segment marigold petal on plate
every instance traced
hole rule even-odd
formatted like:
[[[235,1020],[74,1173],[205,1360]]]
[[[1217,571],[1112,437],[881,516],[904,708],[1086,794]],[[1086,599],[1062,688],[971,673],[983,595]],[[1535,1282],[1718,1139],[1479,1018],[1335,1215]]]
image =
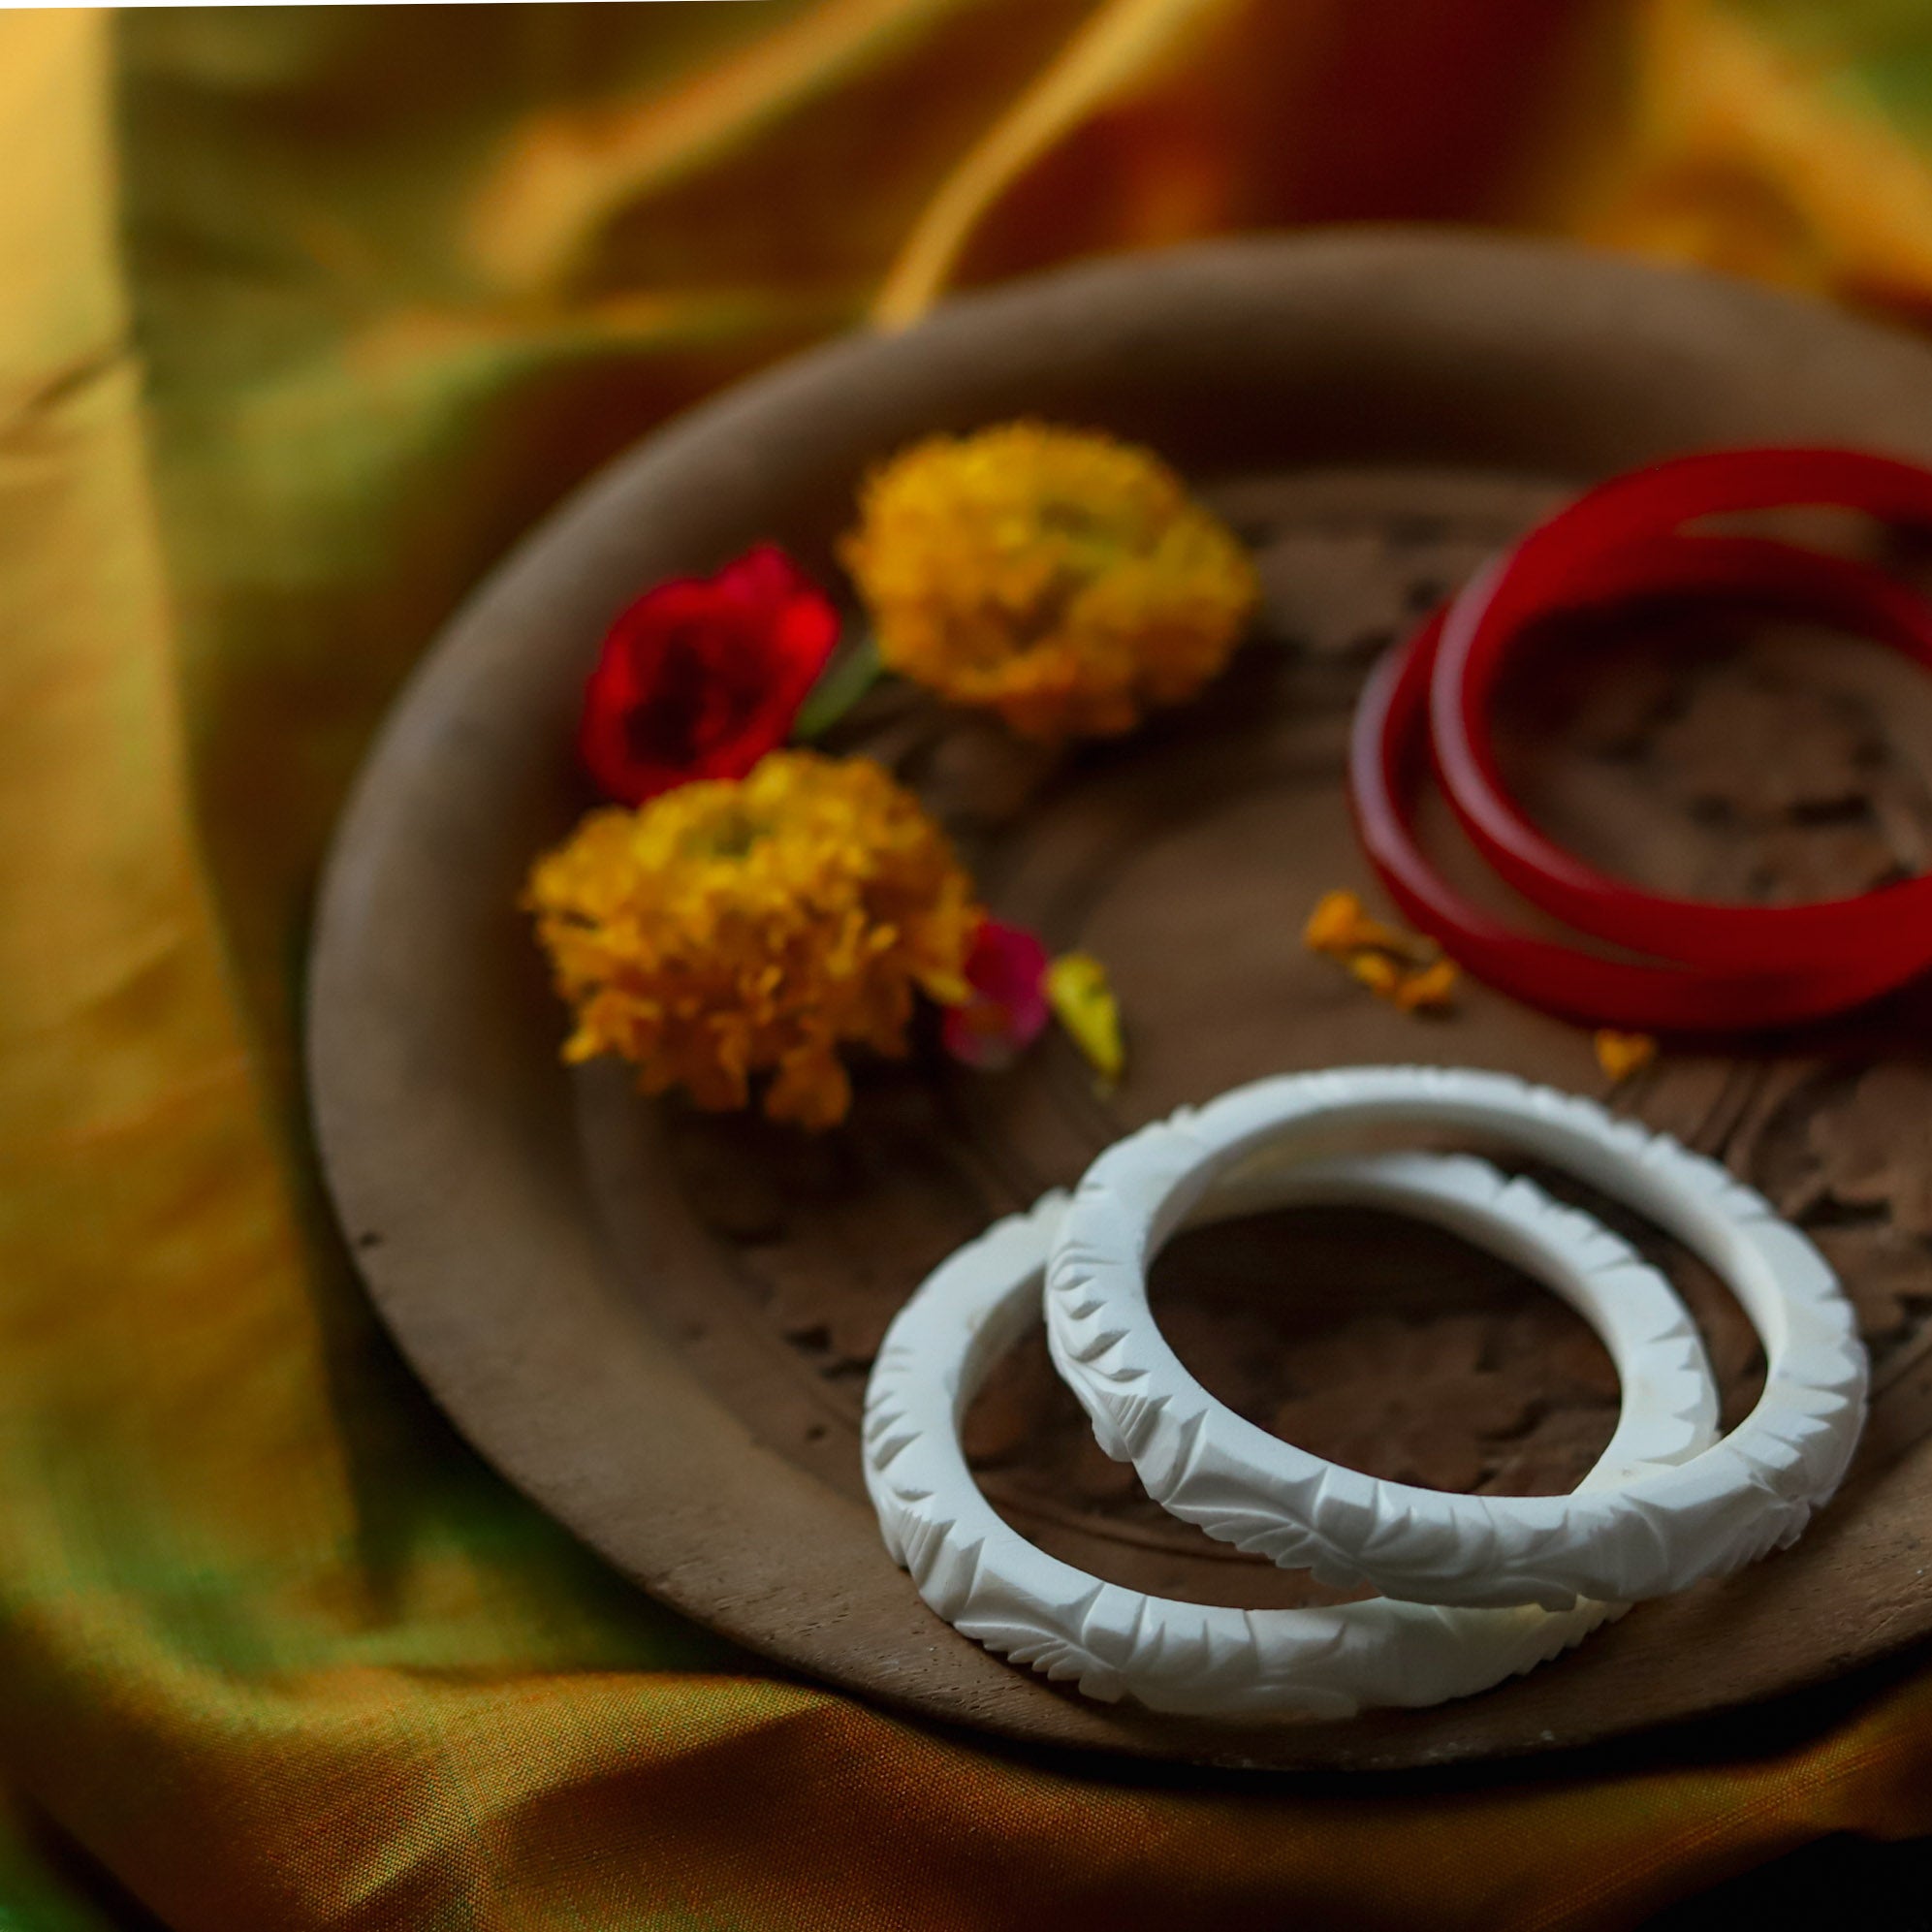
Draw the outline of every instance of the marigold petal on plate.
[[[1153,453],[1094,434],[1020,421],[961,438],[934,436],[905,450],[870,475],[862,491],[860,523],[841,545],[841,555],[871,613],[883,664],[963,705],[992,709],[1019,733],[1046,743],[1129,731],[1149,710],[1189,699],[1226,665],[1258,596],[1256,574],[1237,539],[1189,496],[1178,476]]]
[[[1342,959],[1362,950],[1376,949],[1418,965],[1433,961],[1436,949],[1430,942],[1375,918],[1367,910],[1359,895],[1346,888],[1326,892],[1312,910],[1303,932],[1303,944],[1311,951]]]
[[[1380,953],[1374,951],[1362,951],[1348,956],[1346,963],[1352,977],[1378,996],[1393,998],[1404,976],[1402,966]]]
[[[1658,1042],[1652,1035],[1638,1032],[1623,1032],[1608,1029],[1596,1031],[1592,1039],[1595,1056],[1601,1070],[1612,1082],[1622,1082],[1650,1064],[1657,1058]]]
[[[1046,972],[1046,992],[1055,1015],[1106,1086],[1119,1080],[1124,1068],[1124,1053],[1119,1006],[1104,965],[1093,956],[1076,951],[1054,958]]]
[[[634,1062],[646,1093],[681,1088],[706,1109],[745,1106],[760,1080],[766,1114],[819,1128],[843,1118],[851,1097],[840,1050],[860,1045],[887,1055],[902,1053],[917,992],[946,1004],[966,997],[966,965],[985,917],[948,841],[916,801],[872,761],[791,751],[769,754],[743,779],[687,783],[636,808],[595,810],[532,869],[525,896],[558,988],[577,1018],[564,1054],[574,1061],[611,1052]]]
[[[1406,1012],[1439,1013],[1449,1010],[1459,973],[1455,964],[1444,957],[1427,966],[1403,971],[1390,996],[1398,1008]]]

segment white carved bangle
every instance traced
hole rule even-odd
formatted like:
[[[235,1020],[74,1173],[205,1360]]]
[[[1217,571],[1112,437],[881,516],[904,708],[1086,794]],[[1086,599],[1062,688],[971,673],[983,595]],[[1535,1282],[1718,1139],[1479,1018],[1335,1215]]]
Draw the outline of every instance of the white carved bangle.
[[[1482,1691],[1565,1650],[1624,1606],[1583,1601],[1559,1614],[1535,1608],[1451,1609],[1377,1599],[1324,1609],[1241,1610],[1155,1598],[1094,1578],[1038,1550],[997,1514],[974,1481],[960,1443],[960,1421],[990,1367],[1039,1314],[1041,1277],[1065,1196],[1055,1194],[957,1251],[916,1292],[888,1329],[866,1393],[865,1473],[889,1553],[909,1569],[925,1602],[969,1638],[1105,1701],[1126,1694],[1156,1710],[1196,1715],[1345,1717],[1364,1707],[1423,1705]],[[1715,1437],[1716,1390],[1690,1318],[1663,1281],[1601,1224],[1471,1156],[1406,1155],[1359,1157],[1232,1178],[1202,1204],[1216,1218],[1311,1199],[1390,1206],[1453,1229],[1545,1280],[1601,1334],[1624,1378],[1624,1409],[1614,1437],[1584,1486],[1702,1449]]]
[[[1634,1601],[1730,1572],[1795,1536],[1839,1483],[1863,1423],[1868,1369],[1851,1309],[1818,1250],[1722,1167],[1582,1099],[1484,1071],[1373,1066],[1263,1080],[1129,1136],[1097,1157],[1071,1200],[1048,1271],[1047,1317],[1054,1361],[1092,1418],[1102,1448],[1132,1464],[1161,1505],[1214,1536],[1345,1588],[1366,1583],[1405,1599],[1470,1606],[1533,1602],[1557,1610],[1579,1597]],[[1679,1466],[1636,1473],[1613,1488],[1568,1498],[1453,1496],[1377,1479],[1334,1465],[1273,1438],[1213,1400],[1162,1339],[1147,1301],[1146,1267],[1218,1178],[1259,1159],[1270,1165],[1331,1151],[1364,1129],[1393,1125],[1452,1129],[1560,1166],[1661,1225],[1712,1266],[1736,1293],[1766,1347],[1766,1386],[1749,1417],[1721,1442]]]

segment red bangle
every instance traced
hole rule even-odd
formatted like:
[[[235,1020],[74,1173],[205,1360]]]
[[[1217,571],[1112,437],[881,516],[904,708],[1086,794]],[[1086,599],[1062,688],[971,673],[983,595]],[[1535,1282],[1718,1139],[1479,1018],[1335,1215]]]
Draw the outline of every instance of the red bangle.
[[[1619,478],[1588,492],[1537,529],[1453,602],[1446,615],[1431,679],[1431,729],[1442,784],[1463,826],[1499,873],[1537,905],[1586,934],[1689,966],[1768,974],[1846,973],[1893,985],[1932,966],[1932,874],[1852,897],[1784,907],[1715,903],[1651,892],[1593,870],[1538,832],[1506,792],[1488,735],[1488,716],[1496,687],[1532,620],[1576,596],[1576,585],[1634,541],[1657,537],[1696,517],[1803,504],[1844,507],[1932,527],[1932,473],[1906,463],[1849,451],[1789,449],[1698,454]],[[1853,626],[1932,665],[1932,609],[1916,594],[1873,570],[1780,544],[1702,554],[1696,586]]]
[[[1350,753],[1350,795],[1364,846],[1403,914],[1486,983],[1532,1005],[1588,1024],[1646,1030],[1726,1032],[1794,1025],[1859,1005],[1914,975],[1893,950],[1868,957],[1851,949],[1843,958],[1800,970],[1709,969],[1672,961],[1619,960],[1520,933],[1462,897],[1444,882],[1421,851],[1409,822],[1423,771],[1428,704],[1448,612],[1441,610],[1376,670],[1357,709]],[[1654,537],[1585,560],[1538,613],[1640,598],[1706,594],[1772,600],[1778,608],[1819,611],[1893,641],[1932,638],[1932,613],[1876,569],[1762,539]]]

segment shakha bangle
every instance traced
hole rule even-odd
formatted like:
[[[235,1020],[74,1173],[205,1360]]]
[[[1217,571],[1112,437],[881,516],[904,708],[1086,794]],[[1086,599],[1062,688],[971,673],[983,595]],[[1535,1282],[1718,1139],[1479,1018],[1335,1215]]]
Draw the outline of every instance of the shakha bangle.
[[[1328,1608],[1244,1610],[1156,1598],[1095,1578],[1037,1549],[998,1514],[976,1485],[960,1443],[959,1422],[991,1365],[1039,1316],[1041,1277],[1065,1198],[1053,1194],[1029,1214],[1008,1218],[942,1262],[893,1320],[871,1377],[866,1399],[865,1474],[889,1552],[909,1568],[923,1600],[969,1638],[1101,1700],[1128,1695],[1156,1710],[1197,1715],[1346,1717],[1364,1707],[1427,1704],[1483,1690],[1558,1654],[1624,1606],[1583,1600],[1559,1613],[1529,1606],[1455,1610],[1378,1599]],[[1199,1205],[1217,1219],[1310,1199],[1385,1205],[1451,1227],[1544,1278],[1591,1320],[1619,1364],[1625,1402],[1616,1434],[1579,1491],[1704,1448],[1715,1436],[1716,1389],[1687,1315],[1663,1281],[1601,1225],[1474,1157],[1412,1154],[1261,1168],[1219,1181]]]
[[[1404,914],[1482,980],[1526,1002],[1587,1024],[1655,1030],[1731,1031],[1791,1025],[1848,1009],[1889,990],[1916,970],[1916,956],[1892,946],[1800,969],[1710,968],[1675,962],[1614,958],[1520,932],[1471,902],[1442,879],[1418,843],[1411,826],[1415,793],[1423,776],[1431,684],[1448,613],[1440,611],[1373,673],[1355,713],[1349,764],[1350,801],[1366,852]],[[1578,568],[1563,596],[1563,608],[1666,595],[1756,595],[1788,610],[1829,613],[1902,648],[1918,649],[1932,624],[1920,603],[1884,575],[1857,564],[1764,540],[1685,536],[1650,539]]]
[[[1849,1304],[1816,1247],[1722,1167],[1583,1099],[1470,1068],[1366,1067],[1266,1079],[1140,1130],[1102,1153],[1079,1184],[1054,1250],[1045,1300],[1053,1360],[1087,1410],[1103,1450],[1131,1463],[1161,1506],[1220,1539],[1343,1587],[1366,1583],[1401,1599],[1466,1605],[1647,1599],[1729,1572],[1794,1537],[1840,1481],[1863,1423],[1868,1369]],[[1219,1403],[1186,1369],[1162,1336],[1147,1298],[1147,1267],[1219,1178],[1251,1162],[1283,1163],[1386,1125],[1454,1130],[1558,1166],[1658,1223],[1712,1267],[1736,1294],[1765,1346],[1766,1385],[1751,1414],[1718,1444],[1676,1466],[1648,1468],[1610,1487],[1562,1498],[1450,1495],[1370,1477],[1280,1441]]]
[[[1535,619],[1574,600],[1579,585],[1597,577],[1599,593],[1614,594],[1617,559],[1647,539],[1675,534],[1693,519],[1790,506],[1833,506],[1932,528],[1932,472],[1889,459],[1836,449],[1762,449],[1694,454],[1625,475],[1589,491],[1539,526],[1449,604],[1432,672],[1431,731],[1445,792],[1469,835],[1501,875],[1539,906],[1586,934],[1690,966],[1776,974],[1831,973],[1853,963],[1887,961],[1894,983],[1932,967],[1932,874],[1832,901],[1787,906],[1716,903],[1648,891],[1586,866],[1529,822],[1504,786],[1488,736],[1488,718],[1497,688]],[[1742,542],[1715,545],[1704,554],[1699,585],[1866,633],[1932,664],[1932,610],[1919,595],[1875,569],[1781,544]]]

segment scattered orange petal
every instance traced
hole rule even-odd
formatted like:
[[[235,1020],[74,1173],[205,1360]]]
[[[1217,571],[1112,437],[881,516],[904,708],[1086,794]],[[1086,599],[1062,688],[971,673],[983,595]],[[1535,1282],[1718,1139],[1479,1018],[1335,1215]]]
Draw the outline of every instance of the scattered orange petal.
[[[1459,970],[1453,962],[1445,958],[1402,975],[1390,997],[1402,1011],[1439,1013],[1449,1010]]]
[[[1364,951],[1349,955],[1346,961],[1347,968],[1353,977],[1380,997],[1394,998],[1404,976],[1402,968],[1384,955],[1375,951]]]
[[[1658,1054],[1658,1042],[1652,1035],[1638,1032],[1622,1032],[1611,1029],[1599,1029],[1594,1034],[1593,1045],[1598,1063],[1605,1075],[1614,1082],[1621,1082],[1651,1063]]]
[[[1303,943],[1310,950],[1337,960],[1360,983],[1407,1013],[1439,1013],[1448,1010],[1458,975],[1456,966],[1428,940],[1372,917],[1355,892],[1341,888],[1323,894],[1303,927]]]
[[[1434,958],[1434,949],[1425,941],[1379,921],[1368,913],[1358,894],[1342,888],[1322,895],[1304,927],[1303,942],[1309,950],[1342,959],[1363,950],[1377,950],[1420,965]]]

